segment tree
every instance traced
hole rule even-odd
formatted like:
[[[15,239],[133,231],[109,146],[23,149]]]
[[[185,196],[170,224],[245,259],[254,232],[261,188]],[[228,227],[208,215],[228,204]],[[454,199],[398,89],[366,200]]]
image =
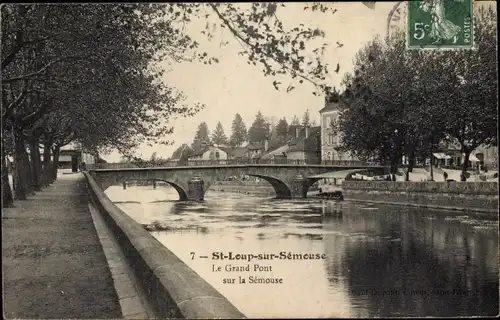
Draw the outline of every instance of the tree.
[[[270,132],[270,123],[266,122],[261,112],[259,110],[254,121],[248,131],[248,140],[251,142],[265,141],[269,136]]]
[[[343,133],[342,145],[345,150],[349,150],[360,157],[377,157],[380,161],[391,161],[391,173],[395,173],[403,155],[407,156],[410,160],[408,172],[410,172],[416,158],[432,158],[432,152],[436,150],[443,141],[456,140],[460,145],[464,158],[461,180],[465,181],[469,156],[474,149],[482,145],[487,146],[497,144],[497,93],[495,13],[491,8],[480,8],[474,15],[476,50],[444,51],[406,50],[404,34],[397,34],[387,42],[376,39],[363,48],[356,57],[354,72],[345,76],[344,81],[346,89],[342,96],[345,107],[342,111],[338,127]]]
[[[298,84],[306,81],[320,88],[328,68],[321,58],[326,48],[324,44],[317,46],[310,43],[324,36],[324,32],[301,25],[287,29],[279,19],[279,9],[286,5],[273,3],[235,4],[191,4],[170,3],[166,4],[98,4],[90,6],[82,5],[4,5],[1,12],[2,44],[1,60],[2,78],[2,134],[12,134],[12,140],[3,151],[2,157],[14,156],[16,197],[24,200],[27,194],[55,180],[60,147],[73,141],[88,151],[105,153],[116,147],[121,153],[130,155],[140,143],[169,143],[165,138],[174,129],[168,126],[168,120],[174,115],[192,115],[200,109],[200,105],[186,106],[182,93],[167,86],[161,81],[164,70],[159,62],[200,61],[205,64],[217,63],[220,59],[197,49],[199,43],[184,32],[185,24],[195,19],[205,19],[207,23],[201,34],[211,40],[214,31],[225,29],[244,49],[240,54],[246,57],[249,63],[261,67],[266,76],[282,79],[282,75],[287,75]],[[322,3],[310,3],[304,9],[322,12],[337,11]],[[37,145],[44,146],[44,161],[40,162]],[[279,90],[279,84],[275,79],[272,83]]]
[[[5,151],[3,157],[10,153],[15,159],[16,198],[23,200],[32,189],[38,189],[38,172],[42,166],[45,185],[56,177],[58,151],[63,145],[76,140],[85,148],[95,149],[113,147],[126,151],[146,139],[155,140],[171,131],[163,122],[171,114],[189,113],[194,110],[182,104],[182,96],[156,81],[161,75],[161,69],[154,69],[154,60],[160,52],[183,53],[187,47],[186,38],[182,35],[164,39],[158,38],[158,29],[170,28],[168,23],[150,21],[155,12],[146,6],[124,5],[97,5],[93,6],[71,5],[52,6],[48,5],[27,6],[23,5],[2,6],[2,115],[3,133],[11,132],[13,137],[11,149]],[[45,145],[44,164],[40,165],[37,145],[41,142]],[[26,146],[29,142],[31,159],[27,155]],[[110,87],[103,84],[112,82],[116,85]],[[102,21],[106,21],[107,27],[102,27]],[[55,164],[51,164],[52,153]],[[136,41],[140,34],[141,42]]]
[[[232,124],[231,130],[230,145],[233,147],[240,147],[248,139],[247,135],[247,130],[242,118],[240,114],[238,113],[237,113],[234,118]]]
[[[219,121],[216,126],[216,128],[213,133],[212,136],[212,142],[217,146],[223,146],[228,144],[228,140],[226,135],[225,135],[223,127],[220,121]]]
[[[191,148],[196,152],[202,150],[203,146],[203,145],[207,145],[211,143],[209,136],[209,131],[206,122],[202,122],[198,127],[196,134],[192,143]]]
[[[497,130],[498,120],[498,90],[497,86],[498,80],[497,68],[498,62],[497,57],[496,12],[490,7],[481,7],[474,14],[474,34],[476,50],[465,50],[449,52],[437,55],[433,61],[432,67],[436,70],[433,79],[430,96],[440,107],[442,113],[445,118],[444,129],[446,135],[460,144],[464,159],[462,166],[461,180],[466,181],[468,163],[470,155],[476,147],[497,145],[498,134]]]
[[[300,125],[301,124],[300,121],[296,115],[294,115],[292,119],[291,125],[294,126]]]
[[[303,116],[302,125],[305,127],[310,126],[310,119],[309,110],[307,109],[304,114]]]
[[[419,151],[428,155],[426,148],[441,138],[436,110],[425,98],[422,94],[421,81],[422,77],[416,62],[422,61],[416,57],[420,52],[406,50],[404,34],[399,34],[386,43],[380,40],[376,39],[365,46],[356,56],[354,73],[346,75],[344,79],[346,90],[342,95],[345,109],[341,111],[340,121],[333,125],[338,127],[336,131],[342,132],[342,146],[344,150],[349,151],[359,158],[377,158],[381,161],[391,163],[391,173],[396,174],[403,155],[409,156],[411,164]]]
[[[277,136],[277,140],[282,143],[286,142],[288,135],[288,124],[286,120],[287,119],[283,117],[283,118],[279,120],[276,126]]]

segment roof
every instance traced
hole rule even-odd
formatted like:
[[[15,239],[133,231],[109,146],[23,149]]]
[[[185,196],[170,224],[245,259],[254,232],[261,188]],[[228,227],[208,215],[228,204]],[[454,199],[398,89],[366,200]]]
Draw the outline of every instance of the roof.
[[[246,148],[249,150],[259,150],[264,149],[264,142],[260,141],[256,141],[258,142],[252,142],[248,144]]]
[[[286,145],[282,145],[269,150],[265,153],[261,155],[260,159],[271,159],[276,155],[278,155],[279,156],[287,153],[289,149],[290,148],[288,144],[284,144]]]
[[[190,156],[190,157],[192,156],[196,156],[204,154],[205,152],[210,150],[211,146],[206,146],[201,149],[197,151],[193,151],[193,152]]]
[[[302,128],[299,134],[299,137],[292,140],[288,143],[289,147],[290,145],[289,152],[298,151],[320,151],[321,146],[320,141],[320,135],[321,127],[317,126],[318,127],[309,127],[309,132],[307,140],[305,137],[305,132],[306,128]]]
[[[224,147],[218,147],[211,145],[209,146],[207,146],[196,152],[192,151],[194,152],[188,157],[194,156],[198,156],[203,154],[208,151],[212,149],[218,149],[222,151],[227,153],[227,151],[223,149],[228,149]]]
[[[238,147],[234,148],[228,147],[220,147],[220,149],[224,151],[229,155],[235,158],[241,158],[245,157],[248,150],[247,147]]]
[[[194,151],[186,144],[182,144],[180,147],[175,150],[171,157],[172,160],[177,159],[181,159],[186,158],[193,154]]]
[[[329,111],[340,110],[341,102],[328,102],[330,103],[326,103],[324,108],[322,108],[319,112],[320,114]]]

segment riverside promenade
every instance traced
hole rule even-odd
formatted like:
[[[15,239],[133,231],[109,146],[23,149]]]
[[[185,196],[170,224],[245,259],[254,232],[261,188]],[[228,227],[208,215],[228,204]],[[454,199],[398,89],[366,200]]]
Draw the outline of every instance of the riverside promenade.
[[[52,185],[23,201],[16,201],[14,208],[4,209],[2,215],[2,251],[3,283],[3,308],[4,318],[43,318],[47,319],[76,318],[122,318],[122,311],[109,266],[88,206],[88,199],[85,178],[80,174],[61,175]]]

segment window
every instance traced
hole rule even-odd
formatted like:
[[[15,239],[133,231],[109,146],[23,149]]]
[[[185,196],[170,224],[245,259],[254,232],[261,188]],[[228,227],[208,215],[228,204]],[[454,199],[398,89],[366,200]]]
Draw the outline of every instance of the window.
[[[329,116],[327,116],[325,117],[324,126],[325,128],[329,128],[330,126],[330,122],[331,120]]]
[[[220,158],[220,154],[219,151],[216,151],[215,154],[216,159],[219,159]]]

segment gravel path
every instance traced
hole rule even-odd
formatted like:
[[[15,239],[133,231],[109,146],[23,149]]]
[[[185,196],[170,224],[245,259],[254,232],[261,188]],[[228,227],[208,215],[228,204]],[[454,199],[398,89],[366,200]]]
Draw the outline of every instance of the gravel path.
[[[2,248],[3,286],[3,310],[5,318],[95,318],[121,318],[122,314],[109,268],[89,211],[84,177],[80,174],[60,175],[55,183],[25,201],[17,201],[14,208],[5,209],[2,213]]]

